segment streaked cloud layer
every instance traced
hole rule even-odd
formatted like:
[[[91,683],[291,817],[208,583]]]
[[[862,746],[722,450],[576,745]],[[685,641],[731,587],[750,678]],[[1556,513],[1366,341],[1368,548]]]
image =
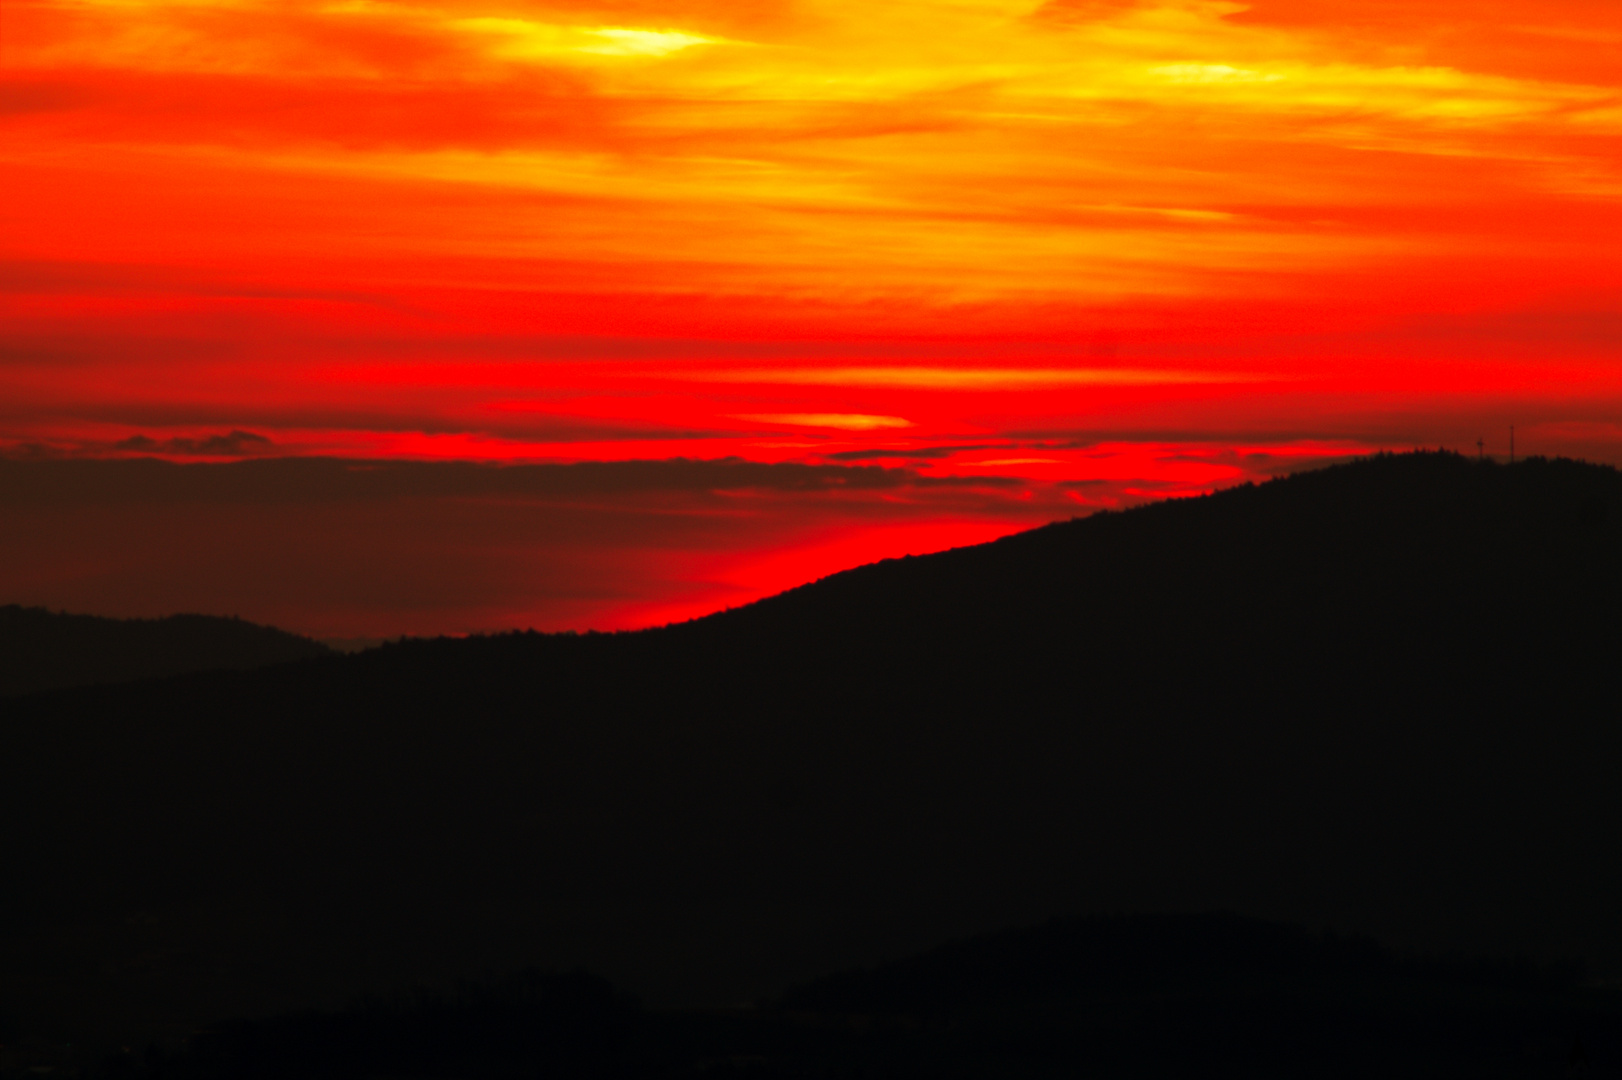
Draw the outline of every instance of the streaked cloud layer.
[[[807,299],[843,306],[877,298],[919,306],[994,303],[1100,306],[1137,298],[1318,296],[1323,274],[1383,276],[1449,269],[1456,273],[1505,256],[1582,265],[1588,285],[1615,287],[1615,261],[1581,243],[1587,225],[1614,222],[1621,109],[1615,79],[1552,77],[1610,23],[1599,6],[1541,4],[1522,13],[1544,25],[1500,28],[1471,6],[1482,41],[1454,56],[1432,44],[1465,10],[1444,5],[1434,26],[1347,26],[1290,22],[1295,4],[946,2],[726,4],[473,3],[25,0],[9,7],[6,50],[12,183],[37,197],[9,244],[20,257],[197,264],[306,285],[334,273],[397,288],[401,283]],[[1546,55],[1548,71],[1526,72],[1526,53]]]
[[[1525,449],[1622,459],[1622,72],[1612,0],[1255,0],[904,0],[870,5],[841,0],[14,0],[0,40],[0,449],[14,456],[259,457],[276,454],[549,462],[735,457],[768,464],[892,459],[935,479],[999,472],[1043,492],[1096,479],[1077,455],[1097,445],[1140,465],[1139,490],[1197,490],[1168,471],[1169,445],[1362,448],[1436,443],[1501,451],[1513,423]]]

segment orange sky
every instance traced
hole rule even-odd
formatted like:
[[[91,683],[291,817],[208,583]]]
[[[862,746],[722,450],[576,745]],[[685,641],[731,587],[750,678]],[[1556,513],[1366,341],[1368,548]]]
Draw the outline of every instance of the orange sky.
[[[626,554],[602,575],[659,582],[569,607],[442,605],[428,615],[321,615],[315,599],[261,613],[320,632],[431,632],[506,623],[629,625],[742,599],[868,557],[983,538],[1066,513],[1257,478],[1292,463],[1417,443],[1505,453],[1510,423],[1522,450],[1622,461],[1622,31],[1613,0],[1146,2],[853,0],[423,0],[8,0],[0,12],[0,276],[0,449],[13,458],[158,456],[211,461],[282,455],[534,462],[700,460],[886,466],[957,485],[950,513],[913,488],[889,492],[856,522],[823,508],[827,493],[771,497],[755,523],[661,556],[656,515],[626,530]],[[135,570],[47,574],[43,518],[23,544],[17,511],[0,550],[34,562],[1,584],[17,599],[134,614],[186,605],[221,609],[249,594],[134,587]]]

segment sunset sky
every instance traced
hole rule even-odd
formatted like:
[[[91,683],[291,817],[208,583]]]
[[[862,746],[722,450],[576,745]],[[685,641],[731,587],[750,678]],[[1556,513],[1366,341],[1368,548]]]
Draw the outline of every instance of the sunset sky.
[[[1381,448],[1444,447],[1505,456],[1514,424],[1518,451],[1622,462],[1622,30],[1614,0],[1258,0],[1254,3],[985,0],[7,0],[0,10],[0,599],[106,614],[233,613],[321,636],[638,626],[704,613],[875,558],[980,541],[1057,518],[1215,488]],[[154,474],[139,458],[188,464]]]

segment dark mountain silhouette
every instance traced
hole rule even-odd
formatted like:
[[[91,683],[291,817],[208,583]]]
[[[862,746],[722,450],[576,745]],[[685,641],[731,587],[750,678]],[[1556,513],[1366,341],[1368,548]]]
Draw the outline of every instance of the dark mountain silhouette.
[[[273,669],[53,693],[7,703],[0,731],[2,1006],[29,1030],[181,1031],[202,1021],[338,1002],[359,991],[530,965],[593,969],[655,1004],[720,1003],[773,994],[816,975],[902,956],[949,938],[1071,913],[1224,909],[1374,935],[1396,947],[1585,959],[1602,972],[1622,963],[1622,721],[1617,658],[1622,639],[1622,477],[1612,468],[1536,459],[1507,467],[1421,453],[1377,458],[1257,486],[1054,525],[979,547],[867,566],[738,610],[654,632],[413,642]]]
[[[238,619],[189,614],[156,619],[119,619],[51,612],[44,608],[0,605],[0,696],[27,694],[51,689],[161,677],[218,669],[249,669],[325,655],[331,650],[319,643],[287,632]]]
[[[589,975],[527,973],[469,983],[452,992],[422,992],[361,1000],[339,1011],[308,1011],[215,1025],[181,1053],[117,1054],[106,1071],[133,1080],[241,1080],[289,1077],[718,1077],[955,1077],[1016,1076],[1169,1077],[1521,1077],[1565,1075],[1575,1055],[1610,1076],[1622,1061],[1622,992],[1586,985],[1579,971],[1458,958],[1398,956],[1363,938],[1308,933],[1301,928],[1220,914],[1097,916],[969,939],[882,967],[825,977],[751,1010],[647,1010]]]

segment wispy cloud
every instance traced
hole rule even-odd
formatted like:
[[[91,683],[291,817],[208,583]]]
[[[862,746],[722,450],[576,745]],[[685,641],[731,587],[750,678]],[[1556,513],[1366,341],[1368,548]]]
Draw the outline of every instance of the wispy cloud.
[[[1265,379],[1256,374],[1148,369],[1074,367],[1032,368],[1003,368],[898,366],[804,367],[744,368],[713,370],[673,370],[669,378],[701,382],[953,390],[1036,390],[1067,387],[1150,386],[1188,384],[1251,383]],[[892,423],[871,426],[904,426]]]
[[[785,425],[797,427],[827,428],[840,430],[861,432],[905,428],[913,426],[910,421],[900,417],[857,413],[776,413],[772,414],[739,414],[736,419],[772,425]]]

